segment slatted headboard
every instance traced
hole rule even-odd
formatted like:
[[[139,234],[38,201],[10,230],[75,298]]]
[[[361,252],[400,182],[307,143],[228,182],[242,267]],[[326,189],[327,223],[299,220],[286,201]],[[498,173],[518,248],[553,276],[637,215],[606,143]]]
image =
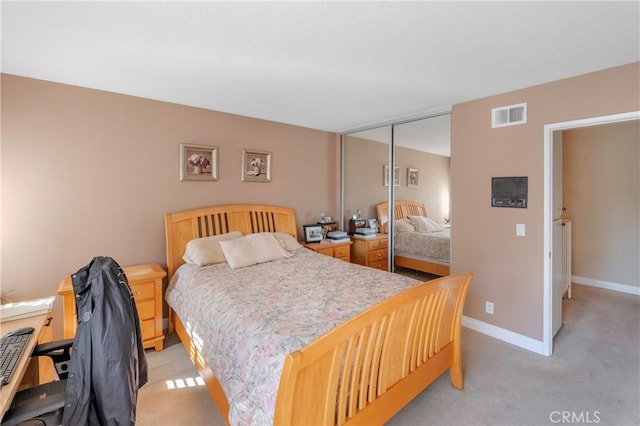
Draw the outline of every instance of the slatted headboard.
[[[427,212],[423,203],[413,201],[401,200],[396,200],[394,203],[394,219],[406,218],[411,215],[416,216],[427,216]],[[387,224],[389,221],[389,202],[384,202],[376,205],[378,220],[382,232],[387,233]]]
[[[235,205],[224,205],[207,207],[175,213],[165,214],[166,245],[168,276],[170,280],[178,267],[184,262],[182,257],[188,242],[195,238],[217,235],[234,231],[241,231],[244,235],[261,232],[285,232],[297,238],[295,215],[293,208],[264,205],[239,204]]]

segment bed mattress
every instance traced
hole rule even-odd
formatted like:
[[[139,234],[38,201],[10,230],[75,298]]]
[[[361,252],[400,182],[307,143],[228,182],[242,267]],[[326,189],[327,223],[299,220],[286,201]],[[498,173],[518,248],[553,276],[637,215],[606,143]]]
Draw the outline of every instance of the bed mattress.
[[[439,263],[448,264],[450,257],[450,246],[451,228],[445,228],[444,230],[430,233],[412,232],[398,232],[394,234],[394,254],[397,255],[426,260],[431,259]]]

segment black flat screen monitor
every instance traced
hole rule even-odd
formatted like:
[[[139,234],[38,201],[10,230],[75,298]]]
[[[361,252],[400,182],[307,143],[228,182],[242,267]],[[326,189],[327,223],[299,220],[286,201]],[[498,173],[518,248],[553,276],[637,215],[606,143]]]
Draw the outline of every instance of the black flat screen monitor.
[[[528,177],[492,177],[492,184],[491,207],[527,208]]]

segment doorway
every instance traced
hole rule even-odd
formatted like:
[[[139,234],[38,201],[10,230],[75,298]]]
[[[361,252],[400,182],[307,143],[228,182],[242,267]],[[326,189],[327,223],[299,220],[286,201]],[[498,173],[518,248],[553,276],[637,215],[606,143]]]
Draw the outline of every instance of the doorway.
[[[553,175],[562,172],[554,169],[553,138],[554,132],[600,125],[617,123],[634,120],[640,120],[640,111],[632,112],[550,124],[544,125],[544,231],[543,246],[544,250],[543,263],[543,295],[544,299],[543,306],[543,354],[549,356],[553,353],[553,341],[554,305],[562,301],[554,297],[553,286],[553,276],[561,266],[553,261],[552,248],[554,237],[553,216],[554,218],[553,185],[557,177]]]

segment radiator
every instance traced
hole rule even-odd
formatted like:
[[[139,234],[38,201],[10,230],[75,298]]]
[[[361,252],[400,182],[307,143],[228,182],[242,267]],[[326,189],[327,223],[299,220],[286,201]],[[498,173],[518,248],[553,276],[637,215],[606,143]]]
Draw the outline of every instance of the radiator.
[[[562,220],[561,224],[562,230],[562,291],[563,297],[566,293],[567,298],[572,299],[571,290],[572,273],[571,266],[571,254],[572,250],[571,245],[571,238],[572,233],[571,228],[571,220]]]

